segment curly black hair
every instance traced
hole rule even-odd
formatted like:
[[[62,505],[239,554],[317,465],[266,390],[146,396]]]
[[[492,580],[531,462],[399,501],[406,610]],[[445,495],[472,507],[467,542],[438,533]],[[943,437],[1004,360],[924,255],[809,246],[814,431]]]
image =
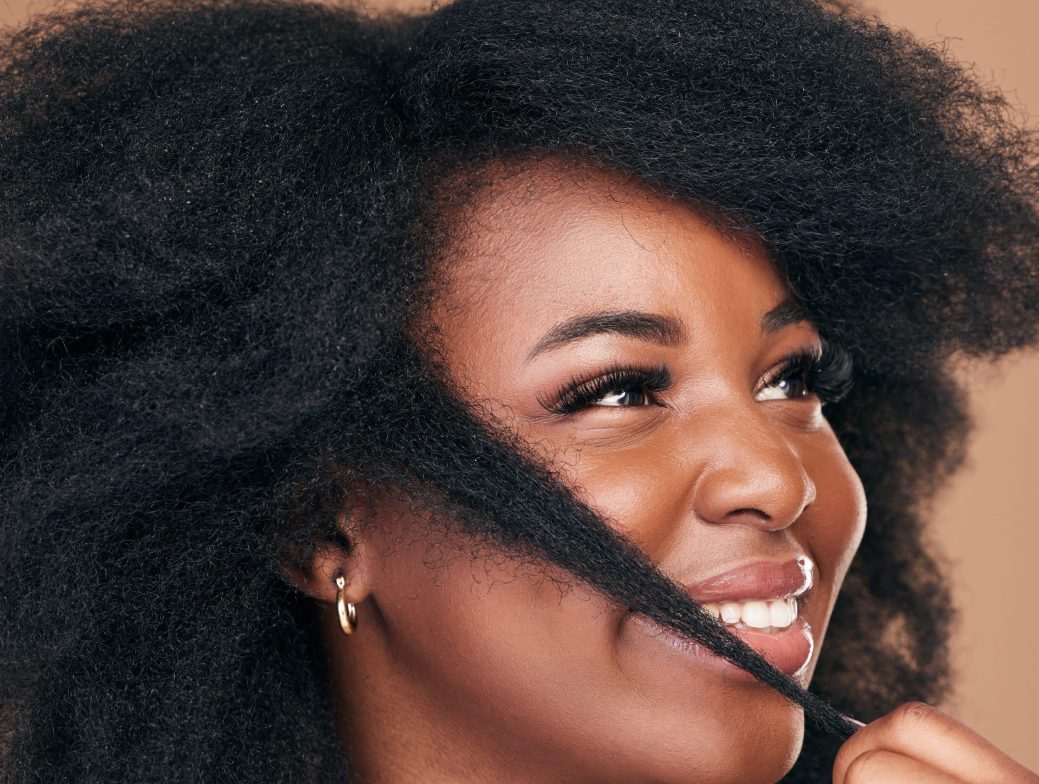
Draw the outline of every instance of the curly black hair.
[[[284,558],[335,535],[333,513],[353,487],[390,484],[446,521],[519,557],[555,564],[609,597],[709,646],[804,706],[809,720],[802,754],[785,781],[828,781],[834,751],[850,730],[837,710],[871,720],[907,699],[939,700],[949,687],[947,640],[952,611],[941,563],[922,539],[928,500],[961,463],[970,420],[950,363],[956,356],[990,359],[1039,342],[1039,227],[1036,135],[1018,124],[1004,98],[943,52],[838,4],[800,0],[463,0],[424,15],[370,17],[355,9],[288,0],[106,0],[61,8],[3,33],[0,54],[0,769],[8,782],[336,781],[349,767],[332,731],[332,709],[309,603],[278,576]],[[433,264],[452,233],[443,184],[499,160],[531,161],[548,155],[627,173],[763,239],[823,337],[847,349],[857,370],[853,389],[827,416],[867,490],[870,522],[835,609],[810,693],[804,690],[698,608],[511,434],[487,421],[446,381],[435,352],[408,331],[429,303]]]

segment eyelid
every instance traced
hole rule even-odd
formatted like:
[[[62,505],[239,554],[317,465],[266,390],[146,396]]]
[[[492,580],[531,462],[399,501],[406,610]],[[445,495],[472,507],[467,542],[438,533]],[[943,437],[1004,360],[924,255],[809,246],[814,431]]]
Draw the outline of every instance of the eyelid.
[[[594,406],[591,401],[619,387],[639,384],[654,394],[663,391],[672,385],[671,371],[666,364],[650,365],[616,363],[581,376],[572,377],[546,398],[538,395],[536,399],[545,410],[560,416],[568,416],[579,413],[588,408],[614,408],[607,406]],[[619,406],[616,408],[635,408],[627,406]]]
[[[813,362],[818,363],[823,353],[823,346],[819,344],[810,344],[793,349],[785,354],[759,377],[753,393],[755,397],[764,389],[772,385],[783,378],[800,360],[810,357]]]
[[[572,377],[547,398],[537,395],[536,399],[543,409],[557,416],[569,416],[590,408],[615,407],[593,405],[598,398],[613,390],[639,385],[656,397],[673,385],[670,369],[666,364],[648,366],[615,362],[606,368],[601,368],[579,377]],[[852,366],[850,353],[822,338],[819,342],[795,348],[782,357],[760,376],[753,393],[756,398],[762,390],[785,378],[798,376],[803,378],[810,393],[802,397],[816,397],[824,405],[828,402],[835,402],[845,395],[852,383]],[[619,408],[647,408],[652,406],[615,406]],[[665,405],[657,401],[656,406]]]
[[[839,401],[849,392],[854,380],[852,355],[840,346],[823,339],[819,343],[794,349],[762,375],[754,392],[755,398],[765,389],[782,379],[801,375],[805,377],[810,394],[803,397],[816,397],[823,405]]]

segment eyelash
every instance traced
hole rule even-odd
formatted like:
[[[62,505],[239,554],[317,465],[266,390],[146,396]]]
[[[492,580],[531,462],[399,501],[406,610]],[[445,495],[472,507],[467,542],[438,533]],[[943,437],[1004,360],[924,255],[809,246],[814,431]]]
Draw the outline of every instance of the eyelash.
[[[763,386],[768,387],[779,381],[794,378],[804,380],[807,394],[814,394],[823,404],[834,403],[843,398],[850,390],[853,380],[853,365],[851,355],[841,347],[823,340],[818,347],[803,347],[789,354],[781,360],[775,371],[765,373]]]
[[[790,399],[799,399],[814,393],[824,404],[836,402],[845,396],[851,387],[853,376],[851,356],[847,351],[824,340],[819,347],[802,347],[783,357],[773,370],[768,371],[762,378],[764,389],[786,379],[803,382],[806,393]],[[672,379],[667,365],[639,366],[615,364],[604,373],[589,379],[573,378],[546,400],[538,396],[538,402],[547,410],[555,414],[568,415],[590,406],[608,393],[636,387],[654,394],[671,387]]]
[[[555,392],[548,400],[538,398],[539,403],[547,410],[553,413],[563,415],[572,413],[589,406],[609,392],[632,387],[641,387],[653,393],[657,393],[670,387],[672,381],[670,372],[666,365],[644,367],[640,366],[625,366],[617,364],[611,367],[603,374],[590,379],[572,379]]]

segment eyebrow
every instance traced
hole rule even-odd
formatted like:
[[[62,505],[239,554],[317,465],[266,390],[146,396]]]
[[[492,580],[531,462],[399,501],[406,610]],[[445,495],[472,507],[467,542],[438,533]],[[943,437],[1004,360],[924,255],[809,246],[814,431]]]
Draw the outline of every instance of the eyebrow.
[[[539,354],[596,334],[615,334],[669,346],[686,340],[686,331],[681,321],[673,317],[639,311],[621,311],[604,311],[581,315],[559,323],[550,329],[527,354],[526,362],[530,361]],[[761,330],[766,333],[773,333],[789,325],[807,320],[807,314],[797,302],[788,297],[764,314],[761,323]]]
[[[763,333],[774,333],[787,326],[801,322],[810,320],[806,311],[797,301],[788,296],[762,316],[761,329]]]

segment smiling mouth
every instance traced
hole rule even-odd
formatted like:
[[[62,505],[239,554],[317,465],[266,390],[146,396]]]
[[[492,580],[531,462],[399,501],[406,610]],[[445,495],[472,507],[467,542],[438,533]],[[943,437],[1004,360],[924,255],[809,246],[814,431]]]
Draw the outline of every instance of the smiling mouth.
[[[747,644],[782,671],[794,677],[802,677],[807,671],[815,649],[813,630],[801,612],[814,583],[815,565],[807,555],[798,555],[783,561],[753,561],[684,587],[690,596],[701,605],[703,611],[726,625]],[[756,680],[754,676],[719,656],[694,640],[684,638],[652,621],[639,617],[636,622],[645,631],[664,642],[670,647],[739,679]]]
[[[760,560],[744,564],[684,587],[687,592],[705,611],[722,622],[739,630],[779,631],[790,627],[799,616],[799,601],[803,602],[814,584],[815,564],[808,555],[800,554],[781,562]]]

